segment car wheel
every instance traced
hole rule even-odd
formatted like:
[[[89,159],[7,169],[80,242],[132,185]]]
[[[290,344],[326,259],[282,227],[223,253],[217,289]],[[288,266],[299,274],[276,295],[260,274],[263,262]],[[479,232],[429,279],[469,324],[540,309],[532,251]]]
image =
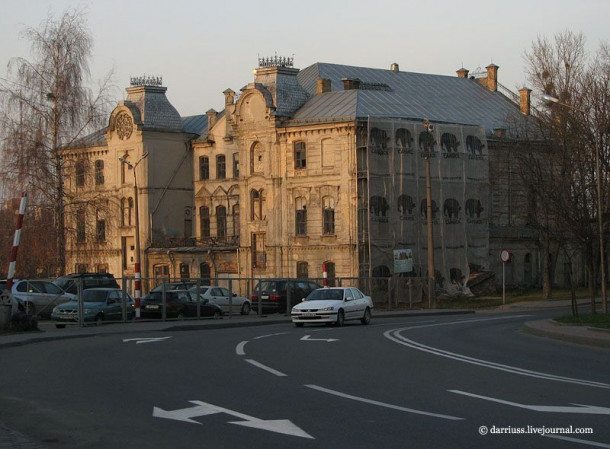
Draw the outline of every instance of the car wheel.
[[[298,323],[294,323],[296,327],[300,327],[299,328],[304,326],[304,323],[302,323],[296,322]]]
[[[102,324],[103,319],[103,315],[102,314],[98,314],[95,319],[95,322],[96,326],[101,326]]]
[[[371,313],[369,308],[367,307],[364,313],[364,315],[361,319],[361,323],[364,325],[368,325],[370,323],[371,319]]]
[[[344,315],[344,311],[341,309],[340,309],[337,314],[337,318],[335,324],[339,327],[343,326],[345,318]]]
[[[59,329],[62,329],[66,327],[66,325],[64,324],[55,324],[55,327]]]
[[[242,315],[246,315],[250,314],[251,310],[250,304],[248,303],[244,303],[242,306],[241,313]]]
[[[213,317],[215,319],[220,319],[221,317],[221,312],[217,310],[217,311],[214,312]]]
[[[185,316],[183,311],[181,311],[177,313],[177,317],[175,317],[179,320],[184,320]]]

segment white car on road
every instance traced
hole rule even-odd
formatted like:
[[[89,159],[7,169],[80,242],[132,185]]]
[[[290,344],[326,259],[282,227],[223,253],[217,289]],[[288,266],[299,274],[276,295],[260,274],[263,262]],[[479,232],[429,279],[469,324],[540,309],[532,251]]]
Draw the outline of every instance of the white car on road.
[[[292,308],[291,315],[292,321],[297,327],[301,327],[306,323],[316,323],[335,324],[341,327],[346,320],[360,320],[364,325],[369,324],[373,307],[373,303],[371,297],[364,294],[358,289],[354,287],[325,287],[313,291],[300,303]]]

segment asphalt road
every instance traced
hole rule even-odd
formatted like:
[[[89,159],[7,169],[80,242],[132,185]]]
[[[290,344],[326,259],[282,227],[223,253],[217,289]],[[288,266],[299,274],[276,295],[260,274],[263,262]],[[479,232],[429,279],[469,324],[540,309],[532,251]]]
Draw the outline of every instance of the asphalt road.
[[[2,349],[2,379],[0,386],[0,421],[50,448],[281,448],[457,448],[545,448],[610,447],[610,380],[609,349],[579,346],[520,333],[522,322],[551,315],[549,314],[502,313],[375,320],[368,326],[350,323],[342,328],[306,326],[298,329],[289,324],[183,332],[152,332],[148,335],[102,335],[90,338],[45,342]]]

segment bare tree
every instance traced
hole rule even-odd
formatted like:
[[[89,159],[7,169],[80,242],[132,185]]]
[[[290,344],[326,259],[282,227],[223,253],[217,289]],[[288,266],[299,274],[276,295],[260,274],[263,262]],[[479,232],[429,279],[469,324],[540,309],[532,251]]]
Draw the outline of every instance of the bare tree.
[[[88,62],[92,54],[93,40],[87,28],[84,13],[79,10],[68,10],[57,20],[51,15],[37,28],[27,28],[23,35],[31,42],[33,57],[31,61],[20,57],[14,58],[9,62],[7,78],[0,79],[0,100],[2,104],[0,123],[2,162],[6,185],[15,192],[27,190],[31,202],[52,208],[54,226],[57,231],[54,251],[56,268],[59,273],[63,273],[65,266],[66,205],[69,200],[64,190],[64,164],[58,150],[73,144],[88,134],[101,127],[110,109],[111,73],[98,85],[95,92],[86,85],[90,77]]]
[[[540,126],[539,135],[551,149],[542,158],[532,154],[525,156],[522,166],[522,173],[524,180],[536,198],[536,203],[545,205],[536,216],[536,224],[549,223],[554,237],[562,239],[564,244],[575,245],[583,256],[589,276],[592,312],[595,312],[595,300],[596,280],[599,276],[600,257],[598,220],[601,216],[603,234],[607,233],[609,172],[610,92],[610,59],[607,45],[602,45],[592,60],[586,55],[584,35],[566,31],[555,36],[553,42],[541,37],[533,43],[531,51],[525,53],[529,80],[535,90],[548,94],[559,101],[551,107],[539,108],[545,112],[538,116]],[[597,181],[601,184],[601,211],[597,208],[598,200]],[[599,156],[599,174],[597,170],[596,152]]]

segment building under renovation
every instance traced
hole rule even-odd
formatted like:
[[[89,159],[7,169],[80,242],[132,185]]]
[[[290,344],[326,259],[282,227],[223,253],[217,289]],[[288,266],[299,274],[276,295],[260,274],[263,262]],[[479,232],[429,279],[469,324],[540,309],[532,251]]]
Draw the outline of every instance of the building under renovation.
[[[471,77],[466,69],[457,70],[457,77],[403,72],[396,63],[385,69],[318,63],[299,71],[290,58],[261,58],[253,80],[238,91],[224,90],[224,109],[182,118],[166,97],[166,89],[158,79],[133,78],[125,100],[119,103],[109,118],[108,127],[62,153],[70,176],[66,190],[75,196],[66,271],[109,271],[120,277],[134,276],[135,252],[140,241],[143,278],[321,278],[324,269],[329,278],[401,278],[428,277],[427,179],[430,183],[436,290],[450,294],[467,291],[475,274],[501,274],[500,249],[509,249],[512,255],[507,277],[508,285],[538,285],[540,257],[536,233],[528,227],[526,201],[510,159],[511,144],[524,138],[516,131],[530,124],[530,90],[524,89],[516,96],[498,83],[498,66],[492,65]]]

